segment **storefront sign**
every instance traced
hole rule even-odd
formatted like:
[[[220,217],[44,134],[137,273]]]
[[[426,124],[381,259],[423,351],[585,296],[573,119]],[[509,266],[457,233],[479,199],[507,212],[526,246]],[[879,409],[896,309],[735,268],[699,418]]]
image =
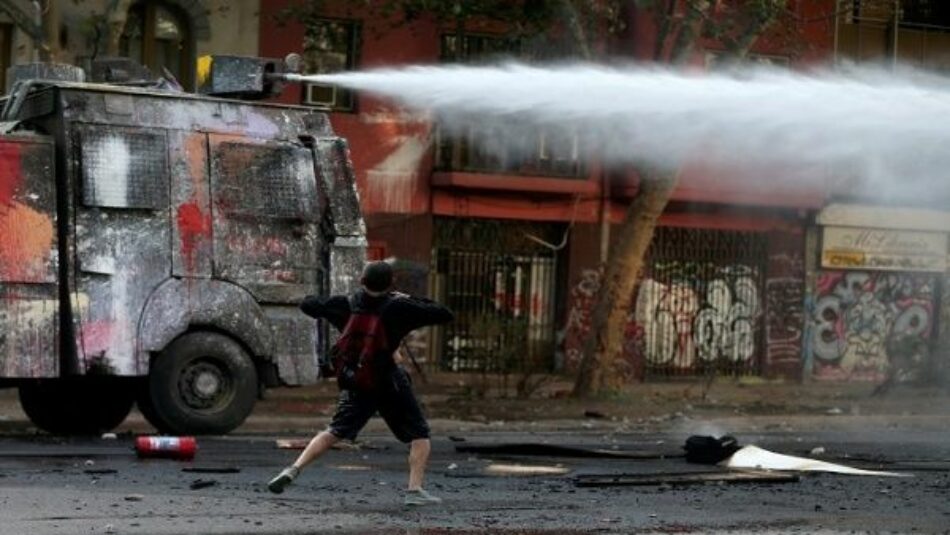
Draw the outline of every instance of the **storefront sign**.
[[[823,227],[822,267],[836,269],[848,269],[941,272],[947,269],[948,235],[944,233],[900,230],[842,227]]]

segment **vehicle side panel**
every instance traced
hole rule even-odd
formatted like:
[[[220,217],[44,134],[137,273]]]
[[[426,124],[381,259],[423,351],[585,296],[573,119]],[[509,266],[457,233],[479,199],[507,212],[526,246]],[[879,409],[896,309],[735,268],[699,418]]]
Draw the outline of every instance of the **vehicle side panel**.
[[[20,139],[0,136],[0,378],[36,378],[57,376],[59,369],[59,290],[57,284],[58,254],[56,198],[53,164],[53,144],[48,138]]]
[[[81,124],[75,131],[75,160],[79,167],[74,175],[77,194],[75,200],[76,292],[87,299],[86,305],[73,309],[73,315],[78,326],[77,338],[80,367],[84,373],[134,376],[144,373],[136,364],[136,327],[145,303],[155,288],[169,277],[171,272],[168,161],[166,131],[157,129],[140,129],[107,125]]]

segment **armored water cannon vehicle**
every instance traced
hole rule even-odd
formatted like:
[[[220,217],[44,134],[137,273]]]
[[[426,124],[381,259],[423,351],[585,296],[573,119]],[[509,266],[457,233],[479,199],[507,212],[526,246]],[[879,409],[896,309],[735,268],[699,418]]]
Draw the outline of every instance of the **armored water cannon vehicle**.
[[[228,57],[200,59],[197,80],[200,95],[182,92],[173,79],[158,79],[127,61],[111,60],[94,64],[89,74],[73,66],[23,65],[11,69],[13,82],[0,116],[0,387],[17,387],[23,410],[39,428],[55,433],[99,433],[119,425],[135,404],[159,431],[178,434],[227,433],[243,423],[265,387],[314,383],[327,347],[326,333],[296,309],[304,295],[347,291],[365,256],[365,232],[346,143],[332,132],[327,116],[310,108],[257,102],[279,91],[279,82],[268,74],[286,68],[285,61]]]

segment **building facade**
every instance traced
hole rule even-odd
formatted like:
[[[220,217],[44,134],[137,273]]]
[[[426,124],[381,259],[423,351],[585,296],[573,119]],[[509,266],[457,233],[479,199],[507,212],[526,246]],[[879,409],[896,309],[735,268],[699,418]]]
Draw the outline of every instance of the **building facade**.
[[[281,100],[329,108],[335,129],[349,140],[374,253],[379,257],[395,257],[411,288],[440,298],[459,312],[459,322],[418,342],[432,362],[447,370],[501,369],[527,365],[567,369],[575,365],[590,327],[590,311],[607,245],[638,189],[636,176],[605,169],[579,152],[576,133],[540,132],[528,157],[481,149],[500,125],[474,123],[458,136],[447,138],[427,113],[400,109],[391,103],[329,87],[311,86],[287,90]],[[662,218],[630,318],[627,335],[630,376],[641,378],[699,375],[714,371],[727,374],[801,377],[804,369],[806,276],[805,269],[808,230],[826,200],[825,192],[786,187],[774,170],[723,170],[697,164],[683,170],[680,184]],[[517,56],[521,50],[496,23],[471,21],[461,29],[424,16],[406,22],[332,4],[303,21],[287,16],[288,1],[263,2],[260,15],[261,55],[275,57],[303,51],[310,72],[488,60],[498,55]],[[834,48],[834,19],[826,17],[799,30],[808,45],[792,53],[775,39],[764,39],[753,56],[775,63],[794,64],[829,58]],[[650,58],[654,29],[650,15],[631,11],[626,30],[608,44],[612,54],[639,59]],[[802,17],[834,13],[828,2],[805,1],[794,7]],[[696,51],[694,64],[711,64],[717,54],[716,42]]]
[[[946,200],[937,198],[884,198],[872,191],[834,192],[815,219],[816,249],[809,264],[804,374],[817,380],[864,380],[889,383],[905,380],[947,380],[950,363],[950,316],[947,278],[948,238],[950,230],[950,212],[946,212]],[[934,0],[841,0],[835,23],[834,57],[836,62],[902,70],[919,68],[945,75],[950,64],[950,4]],[[888,177],[896,183],[914,177]]]
[[[662,218],[630,312],[626,349],[630,377],[651,379],[714,373],[825,380],[882,380],[897,359],[937,368],[944,366],[947,316],[945,248],[950,227],[933,207],[893,206],[885,210],[849,192],[802,190],[775,169],[717,169],[698,161],[681,169],[680,182]],[[590,312],[608,246],[639,187],[635,173],[605,168],[581,152],[578,132],[539,131],[528,142],[534,149],[515,153],[488,147],[500,125],[476,121],[450,138],[429,114],[328,85],[288,86],[280,101],[328,110],[335,130],[349,140],[374,258],[395,258],[402,288],[441,299],[458,312],[458,321],[446,328],[420,334],[409,346],[433,366],[455,371],[569,370],[576,365],[590,328]],[[423,15],[407,21],[342,2],[326,2],[320,13],[287,10],[298,3],[290,0],[231,2],[220,0],[60,1],[45,15],[43,43],[7,13],[0,21],[0,59],[12,65],[47,53],[59,61],[82,65],[101,56],[129,56],[160,72],[164,68],[189,87],[198,55],[213,53],[282,57],[291,52],[303,53],[308,73],[416,64],[483,62],[499,57],[543,57],[531,43],[511,39],[506,28],[494,22],[471,20],[462,28]],[[766,33],[753,50],[752,60],[791,66],[837,61],[869,61],[943,69],[946,13],[922,0],[905,0],[900,11],[884,0],[799,0],[793,3],[796,41]],[[603,44],[612,55],[650,61],[656,28],[651,16],[633,9],[626,15],[626,29]],[[709,40],[696,49],[692,62],[698,68],[714,68],[722,46]],[[928,265],[908,265],[906,256],[931,259]],[[28,14],[32,2],[22,1],[21,12]],[[864,249],[844,246],[857,241]]]
[[[6,70],[9,65],[41,60],[47,60],[85,66],[93,59],[119,56],[132,58],[161,75],[165,68],[187,88],[193,87],[196,57],[212,53],[224,53],[254,56],[258,52],[259,10],[258,1],[198,0],[100,0],[35,2],[28,0],[13,0],[5,3],[0,12],[0,78],[6,88]]]

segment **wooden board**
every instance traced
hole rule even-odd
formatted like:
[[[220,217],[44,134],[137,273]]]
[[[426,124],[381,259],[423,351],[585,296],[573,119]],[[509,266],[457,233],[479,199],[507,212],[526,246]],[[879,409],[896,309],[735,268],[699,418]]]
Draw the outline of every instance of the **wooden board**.
[[[722,472],[686,472],[631,474],[610,474],[580,475],[575,478],[575,485],[581,487],[634,486],[667,485],[686,485],[716,483],[720,482],[729,483],[786,483],[799,481],[799,475],[778,472],[758,471],[724,471]]]

